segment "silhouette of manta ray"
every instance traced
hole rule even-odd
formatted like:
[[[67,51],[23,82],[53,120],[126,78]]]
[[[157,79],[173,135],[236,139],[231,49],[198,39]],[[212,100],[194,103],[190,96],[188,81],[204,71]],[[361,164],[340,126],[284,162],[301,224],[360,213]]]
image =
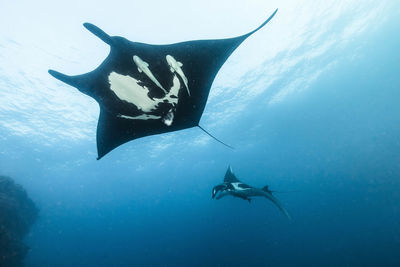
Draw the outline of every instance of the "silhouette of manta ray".
[[[129,141],[146,136],[185,129],[197,126],[211,136],[211,135],[198,125],[205,107],[212,83],[217,73],[226,60],[237,47],[249,36],[261,28],[270,21],[277,11],[277,10],[261,25],[256,29],[239,37],[215,40],[202,40],[190,41],[166,45],[152,45],[144,43],[132,42],[122,37],[116,36],[110,36],[94,25],[86,22],[83,26],[110,46],[110,52],[107,58],[94,70],[85,74],[73,76],[68,76],[53,70],[49,70],[50,74],[57,79],[74,87],[83,93],[93,98],[100,104],[100,114],[97,129],[97,147],[99,159],[115,148]]]
[[[264,197],[268,199],[275,204],[284,215],[291,221],[291,217],[289,214],[277,198],[273,194],[273,192],[278,192],[269,189],[268,184],[262,188],[256,188],[243,183],[239,180],[233,172],[233,171],[230,165],[226,172],[223,183],[218,185],[213,188],[212,193],[212,198],[219,199],[229,195],[240,198],[246,200],[250,203],[252,197]]]

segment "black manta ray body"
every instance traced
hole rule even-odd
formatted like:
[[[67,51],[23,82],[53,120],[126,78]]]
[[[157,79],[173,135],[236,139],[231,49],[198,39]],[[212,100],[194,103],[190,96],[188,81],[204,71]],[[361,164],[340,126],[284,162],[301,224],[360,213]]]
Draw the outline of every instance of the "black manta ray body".
[[[110,45],[110,53],[100,66],[88,73],[74,76],[68,76],[50,69],[50,74],[59,80],[77,88],[81,92],[93,98],[100,104],[100,114],[97,129],[97,147],[99,159],[115,148],[124,143],[141,137],[184,129],[199,126],[199,122],[205,107],[212,83],[218,71],[234,50],[249,36],[261,28],[270,21],[277,11],[277,10],[258,28],[244,35],[233,38],[214,40],[203,40],[191,41],[166,45],[155,45],[133,42],[118,36],[110,36],[94,25],[87,23],[83,24],[87,29],[106,43]]]
[[[237,178],[233,172],[231,167],[229,166],[226,172],[223,183],[214,187],[212,193],[212,198],[220,199],[221,198],[229,195],[240,198],[246,200],[250,202],[252,197],[264,197],[268,199],[274,203],[285,216],[289,219],[292,219],[288,213],[277,198],[273,194],[274,191],[271,191],[267,185],[262,188],[256,188],[243,183]]]

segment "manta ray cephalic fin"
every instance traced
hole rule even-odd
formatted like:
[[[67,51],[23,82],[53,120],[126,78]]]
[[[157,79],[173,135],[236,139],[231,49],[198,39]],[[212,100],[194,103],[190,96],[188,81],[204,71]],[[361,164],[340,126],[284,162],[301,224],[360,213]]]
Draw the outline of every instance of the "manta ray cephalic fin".
[[[110,45],[112,45],[112,38],[106,33],[98,27],[90,23],[84,23],[83,26],[88,30],[99,38],[106,43]]]

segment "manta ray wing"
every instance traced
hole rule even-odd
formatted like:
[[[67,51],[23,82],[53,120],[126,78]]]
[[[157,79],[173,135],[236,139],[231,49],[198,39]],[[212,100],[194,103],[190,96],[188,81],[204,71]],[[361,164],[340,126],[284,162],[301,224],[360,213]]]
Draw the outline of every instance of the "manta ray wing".
[[[233,172],[232,168],[231,167],[230,165],[227,170],[224,178],[224,182],[227,183],[240,183],[239,179],[237,178]]]
[[[101,112],[98,124],[97,137],[98,159],[125,142],[149,135],[164,133],[198,126],[200,120],[205,107],[212,83],[219,70],[230,55],[247,37],[261,28],[276,14],[277,9],[263,24],[253,31],[239,37],[215,40],[205,40],[191,41],[167,45],[155,45],[133,42],[118,36],[110,36],[93,24],[85,23],[86,28],[110,46],[110,52],[107,58],[94,70],[85,74],[74,76],[68,76],[53,70],[48,70],[52,76],[76,88],[83,93],[93,98],[99,103]]]

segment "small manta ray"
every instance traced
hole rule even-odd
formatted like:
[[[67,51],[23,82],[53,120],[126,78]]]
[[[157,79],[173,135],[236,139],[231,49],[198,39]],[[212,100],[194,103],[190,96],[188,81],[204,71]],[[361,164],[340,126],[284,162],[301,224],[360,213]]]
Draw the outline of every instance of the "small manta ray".
[[[261,189],[250,186],[239,181],[233,172],[231,167],[229,166],[226,172],[223,183],[214,187],[212,191],[212,198],[220,199],[221,198],[230,195],[241,198],[250,202],[251,202],[251,197],[256,197],[258,196],[265,197],[272,201],[288,219],[291,219],[290,215],[277,199],[272,194],[274,191],[269,190],[268,186],[266,186]]]
[[[99,159],[115,148],[129,141],[142,137],[185,129],[197,126],[212,137],[221,142],[198,125],[205,107],[212,83],[217,73],[229,56],[245,39],[268,23],[277,12],[277,10],[261,25],[253,31],[238,37],[225,39],[190,41],[166,45],[153,45],[144,43],[132,42],[122,37],[116,36],[110,36],[93,24],[83,23],[84,27],[110,46],[110,52],[107,58],[94,70],[85,74],[69,76],[50,69],[48,73],[59,80],[76,88],[81,92],[95,99],[100,107],[100,114],[97,127],[97,150]]]

